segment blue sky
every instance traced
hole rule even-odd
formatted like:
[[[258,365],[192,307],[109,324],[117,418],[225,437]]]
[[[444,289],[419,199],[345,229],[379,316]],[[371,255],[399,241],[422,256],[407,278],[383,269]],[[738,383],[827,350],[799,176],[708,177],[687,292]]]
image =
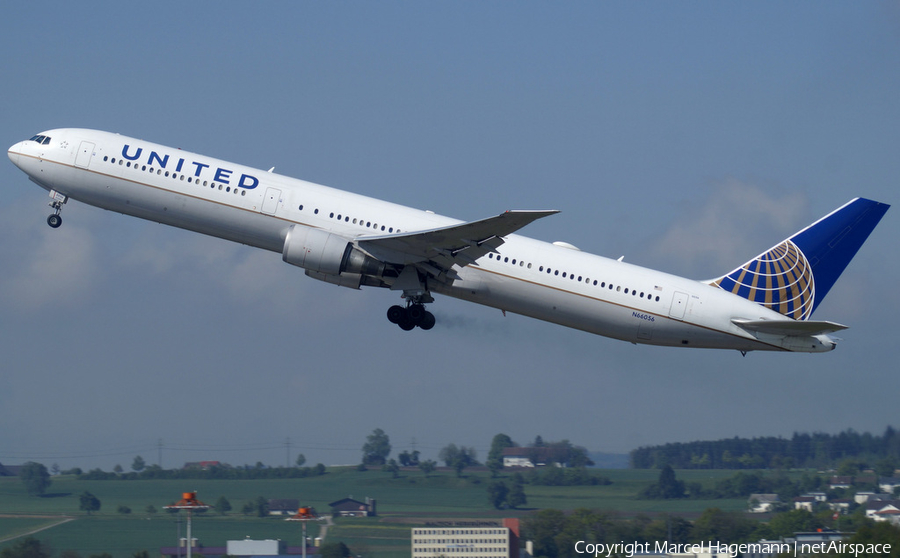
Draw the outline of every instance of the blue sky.
[[[7,146],[51,127],[90,127],[146,139],[464,219],[479,219],[510,209],[559,209],[562,213],[529,226],[523,233],[547,241],[563,240],[599,254],[700,279],[723,274],[857,195],[895,203],[900,140],[900,8],[896,2],[488,3],[309,2],[98,4],[27,3],[8,8],[1,23],[0,133]],[[311,280],[275,255],[70,202],[58,231],[45,226],[47,195],[8,162],[0,165],[0,331],[0,462],[13,464],[31,459],[64,467],[128,467],[137,453],[153,464],[162,439],[164,467],[192,460],[284,464],[286,439],[312,463],[358,463],[365,436],[378,426],[388,432],[396,452],[415,447],[431,458],[448,442],[476,447],[483,458],[493,435],[503,431],[517,441],[568,439],[593,451],[622,452],[653,443],[852,429],[880,433],[892,421],[900,381],[895,369],[898,221],[890,211],[814,316],[851,325],[837,351],[824,355],[752,354],[639,347],[443,298],[432,306],[440,324],[431,332],[402,332],[383,317],[396,293],[342,289]]]

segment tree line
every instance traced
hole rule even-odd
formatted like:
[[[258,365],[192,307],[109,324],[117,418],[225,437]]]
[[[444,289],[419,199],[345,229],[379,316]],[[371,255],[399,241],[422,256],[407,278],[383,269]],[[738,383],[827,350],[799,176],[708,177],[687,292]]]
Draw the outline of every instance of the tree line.
[[[797,532],[807,532],[838,527],[830,510],[814,513],[804,510],[793,510],[773,515],[767,523],[758,522],[742,513],[724,511],[718,508],[708,508],[693,522],[678,516],[665,515],[654,518],[641,514],[628,518],[618,516],[615,512],[579,509],[567,514],[559,510],[547,509],[528,516],[522,522],[522,539],[533,541],[535,558],[584,558],[585,554],[579,554],[577,548],[584,552],[584,543],[599,544],[612,544],[630,542],[643,544],[661,542],[667,541],[672,544],[707,544],[711,541],[733,544],[770,540],[793,536]],[[855,544],[888,543],[894,548],[900,548],[900,527],[884,522],[876,522],[866,517],[861,507],[855,514],[840,517],[840,531],[855,532],[846,542]],[[583,541],[580,547],[575,546],[579,541]]]
[[[900,432],[888,426],[883,434],[859,433],[849,429],[838,434],[816,433],[794,433],[791,438],[773,437],[741,438],[737,437],[713,441],[700,441],[640,447],[629,454],[632,468],[660,468],[667,464],[676,469],[747,469],[816,468],[833,467],[840,461],[852,458],[866,460],[873,464],[880,460],[895,460],[900,458]]]
[[[324,475],[327,467],[320,463],[313,467],[267,467],[263,465],[235,467],[224,464],[205,467],[190,467],[179,469],[164,469],[155,465],[149,466],[140,471],[121,473],[103,471],[98,468],[86,472],[79,472],[76,477],[80,480],[180,480],[185,479],[224,480],[288,479],[303,478]]]
[[[389,436],[381,428],[376,428],[367,437],[362,449],[362,460],[357,469],[363,471],[373,467],[379,467],[397,476],[400,467],[418,467],[428,474],[436,468],[437,462],[430,460],[420,461],[420,452],[416,450],[401,452],[396,459],[389,457],[392,450]],[[530,445],[523,446],[533,465],[543,465],[582,470],[588,466],[594,465],[584,447],[574,445],[568,440],[545,442],[539,434]],[[466,468],[482,466],[474,447],[450,443],[439,451],[438,460],[446,466],[455,470],[459,477]],[[507,435],[500,433],[493,437],[485,465],[495,478],[503,468],[503,449],[521,447]],[[596,480],[589,479],[584,475],[566,473],[562,474],[535,475],[532,484],[561,485],[586,484],[599,484]]]
[[[759,471],[749,472],[739,471],[730,477],[718,480],[711,488],[705,488],[698,482],[686,482],[677,479],[676,474],[671,466],[665,465],[660,471],[657,482],[649,485],[640,492],[639,499],[678,499],[682,498],[701,499],[725,499],[746,498],[754,494],[774,493],[778,495],[780,500],[787,505],[793,498],[809,492],[817,491],[828,492],[837,497],[845,495],[843,490],[837,491],[829,489],[829,482],[821,476],[805,473],[794,481],[781,471],[767,476]]]

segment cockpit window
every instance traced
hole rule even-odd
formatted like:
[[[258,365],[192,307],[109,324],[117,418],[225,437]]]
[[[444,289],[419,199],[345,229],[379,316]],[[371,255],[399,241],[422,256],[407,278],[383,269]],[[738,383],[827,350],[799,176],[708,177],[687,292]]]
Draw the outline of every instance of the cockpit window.
[[[30,141],[34,141],[38,143],[44,145],[48,145],[52,139],[48,136],[40,135],[36,135],[31,138],[30,137]]]

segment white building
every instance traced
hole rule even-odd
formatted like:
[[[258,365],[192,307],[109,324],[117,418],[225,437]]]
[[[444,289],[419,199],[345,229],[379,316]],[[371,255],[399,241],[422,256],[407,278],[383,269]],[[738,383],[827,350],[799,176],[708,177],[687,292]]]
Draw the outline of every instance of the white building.
[[[519,554],[518,530],[518,519],[502,519],[504,520],[441,521],[428,524],[424,527],[411,529],[412,549],[412,558],[436,558],[440,557],[453,558],[518,558]]]
[[[766,513],[773,510],[772,509],[781,502],[777,494],[751,494],[748,500],[748,505],[750,513]]]
[[[883,477],[878,480],[879,489],[883,492],[887,494],[893,494],[895,489],[900,486],[900,478],[892,477]]]
[[[264,540],[256,540],[246,539],[244,540],[232,540],[226,541],[226,551],[228,555],[235,556],[277,556],[284,553],[285,549],[284,543],[280,540],[274,540],[270,539]]]

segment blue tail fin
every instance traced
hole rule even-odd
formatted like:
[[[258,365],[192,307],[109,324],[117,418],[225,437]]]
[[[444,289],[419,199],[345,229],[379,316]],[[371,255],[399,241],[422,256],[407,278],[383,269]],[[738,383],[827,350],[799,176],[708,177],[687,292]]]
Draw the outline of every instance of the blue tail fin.
[[[810,317],[873,230],[890,206],[886,204],[862,198],[856,198],[813,224],[719,279],[713,280],[711,284],[758,303],[793,319],[805,320]]]

